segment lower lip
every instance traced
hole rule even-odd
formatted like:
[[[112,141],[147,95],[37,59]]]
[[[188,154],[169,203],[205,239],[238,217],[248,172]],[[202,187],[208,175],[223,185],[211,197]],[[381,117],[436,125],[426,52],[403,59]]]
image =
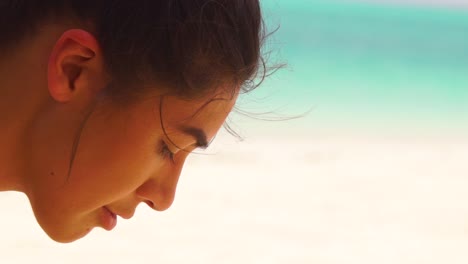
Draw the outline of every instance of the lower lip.
[[[110,210],[105,207],[103,207],[103,211],[104,211],[102,219],[102,224],[104,229],[109,231],[113,229],[116,225],[117,223],[117,219],[116,215],[111,212]]]

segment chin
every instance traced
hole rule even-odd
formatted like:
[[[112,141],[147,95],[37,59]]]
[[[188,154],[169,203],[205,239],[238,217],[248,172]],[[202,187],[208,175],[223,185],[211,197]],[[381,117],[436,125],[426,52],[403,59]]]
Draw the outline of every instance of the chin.
[[[44,205],[44,203],[38,204],[31,203],[36,221],[49,238],[59,243],[70,243],[82,238],[92,231],[93,228],[97,226],[99,222],[96,219],[96,213],[80,214],[55,207],[49,207]]]
[[[62,230],[48,230],[44,228],[43,229],[45,232],[49,237],[50,238],[56,242],[61,243],[70,243],[80,239],[87,235],[92,229],[93,228],[90,228],[82,230],[66,230],[68,231]]]
[[[43,217],[36,215],[36,219],[42,230],[46,233],[48,237],[55,241],[59,243],[70,243],[82,238],[88,234],[93,228],[93,226],[89,226],[89,223],[78,221],[67,221],[67,219],[51,217],[52,216]]]

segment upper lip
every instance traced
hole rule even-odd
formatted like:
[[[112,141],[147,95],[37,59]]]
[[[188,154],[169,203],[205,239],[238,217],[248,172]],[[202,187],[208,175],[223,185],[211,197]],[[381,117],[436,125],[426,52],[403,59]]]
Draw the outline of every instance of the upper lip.
[[[111,213],[120,217],[124,219],[129,219],[133,217],[134,213],[134,211],[133,211],[126,213],[119,213],[115,212],[109,208],[107,206],[106,208],[107,210],[111,212]]]
[[[121,218],[125,219],[129,219],[133,217],[133,213],[128,213],[130,214],[118,214]]]

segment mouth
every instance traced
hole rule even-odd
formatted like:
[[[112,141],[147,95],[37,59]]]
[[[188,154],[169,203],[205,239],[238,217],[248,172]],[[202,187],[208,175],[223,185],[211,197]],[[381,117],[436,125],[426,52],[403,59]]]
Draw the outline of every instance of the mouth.
[[[106,207],[103,207],[103,213],[101,218],[102,226],[105,230],[109,231],[111,230],[116,226],[117,222],[117,215],[111,211]]]

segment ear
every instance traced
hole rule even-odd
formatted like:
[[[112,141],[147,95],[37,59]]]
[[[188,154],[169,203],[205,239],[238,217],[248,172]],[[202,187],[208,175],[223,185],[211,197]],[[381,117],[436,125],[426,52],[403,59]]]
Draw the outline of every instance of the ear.
[[[55,44],[48,61],[48,89],[52,98],[59,102],[67,102],[77,97],[81,98],[85,97],[88,99],[96,95],[101,89],[105,87],[109,79],[104,66],[103,56],[96,38],[88,32],[80,29],[72,29],[63,33],[59,39]]]

